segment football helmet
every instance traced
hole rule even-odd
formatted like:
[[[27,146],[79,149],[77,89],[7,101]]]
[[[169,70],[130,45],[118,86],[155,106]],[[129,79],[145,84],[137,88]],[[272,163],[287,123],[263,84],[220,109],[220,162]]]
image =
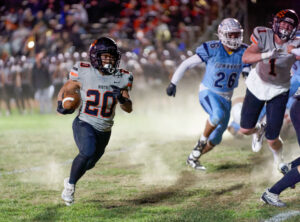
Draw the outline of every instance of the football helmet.
[[[285,9],[280,11],[274,16],[272,25],[272,29],[274,33],[278,35],[280,39],[288,41],[289,39],[293,39],[294,38],[298,28],[299,20],[297,13],[293,10],[289,9]],[[280,22],[281,22],[284,21],[292,25],[293,27],[292,31],[290,31],[280,27]]]
[[[113,39],[106,37],[101,37],[93,42],[90,47],[89,49],[89,53],[90,61],[93,67],[100,70],[101,71],[105,74],[113,74],[118,66],[120,61],[121,56],[121,52],[119,50],[117,45]],[[102,63],[101,56],[102,53],[107,53],[111,54],[114,58],[116,63],[112,64],[107,64],[103,65]]]
[[[218,29],[218,36],[223,45],[224,45],[234,50],[238,48],[239,48],[242,43],[243,39],[243,30],[241,25],[236,19],[232,18],[226,18],[219,24]],[[233,38],[232,36],[233,34]]]

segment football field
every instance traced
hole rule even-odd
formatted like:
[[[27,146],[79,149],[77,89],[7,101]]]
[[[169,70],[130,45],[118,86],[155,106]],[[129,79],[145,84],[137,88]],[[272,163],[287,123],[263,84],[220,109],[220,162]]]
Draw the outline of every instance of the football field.
[[[282,176],[272,168],[273,158],[265,143],[261,153],[253,153],[250,146],[252,138],[235,139],[226,131],[221,144],[201,158],[202,163],[209,169],[205,172],[194,170],[185,165],[186,159],[203,129],[207,116],[199,105],[197,95],[198,80],[185,83],[186,87],[178,87],[176,98],[170,98],[165,95],[165,86],[154,86],[148,89],[133,91],[134,111],[130,114],[117,110],[111,139],[104,155],[93,169],[87,172],[78,182],[75,195],[75,204],[69,207],[65,206],[60,197],[63,186],[63,179],[69,175],[72,160],[77,154],[77,149],[73,139],[71,126],[75,115],[64,116],[60,115],[21,115],[15,114],[9,117],[0,117],[0,221],[179,221],[223,221],[283,221],[275,218],[282,218],[286,221],[300,221],[300,209],[299,187],[282,192],[281,199],[288,204],[286,208],[279,208],[263,205],[259,198],[264,191]],[[289,161],[300,153],[296,140],[285,141],[284,151],[285,159]],[[275,216],[281,213],[288,218]]]

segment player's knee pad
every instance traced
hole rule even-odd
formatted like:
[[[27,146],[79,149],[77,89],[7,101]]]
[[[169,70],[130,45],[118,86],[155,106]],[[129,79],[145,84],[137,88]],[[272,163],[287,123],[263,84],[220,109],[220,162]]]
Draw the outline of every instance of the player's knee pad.
[[[210,118],[210,123],[215,126],[219,125],[222,120],[224,119],[225,115],[224,111],[220,109],[218,109],[214,110],[214,111]]]

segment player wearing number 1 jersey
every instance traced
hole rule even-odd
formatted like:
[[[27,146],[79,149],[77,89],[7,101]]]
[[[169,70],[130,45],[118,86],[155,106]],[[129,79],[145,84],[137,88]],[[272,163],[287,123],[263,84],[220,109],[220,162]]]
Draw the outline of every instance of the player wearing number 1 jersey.
[[[272,29],[264,27],[256,27],[251,36],[252,45],[245,51],[242,60],[246,63],[257,63],[255,69],[252,69],[246,81],[247,90],[241,113],[241,132],[247,135],[254,134],[252,144],[252,149],[256,151],[260,149],[264,131],[269,147],[273,154],[274,159],[274,163],[277,168],[282,161],[282,142],[279,135],[282,125],[289,94],[290,82],[290,71],[292,66],[295,61],[300,59],[300,57],[289,52],[289,47],[300,47],[300,40],[295,38],[295,35],[299,22],[298,16],[294,10],[286,9],[279,12],[273,17]],[[260,112],[266,103],[266,125],[260,124],[256,125]]]
[[[227,18],[222,21],[218,28],[218,36],[221,41],[209,41],[204,43],[196,49],[196,54],[187,59],[177,68],[167,89],[167,94],[170,96],[175,96],[177,84],[182,77],[186,69],[190,68],[198,64],[205,62],[206,64],[206,71],[199,89],[199,99],[200,103],[204,109],[209,115],[209,119],[206,123],[204,131],[187,160],[187,164],[197,170],[205,170],[204,166],[200,164],[199,160],[200,156],[206,153],[221,142],[222,136],[227,127],[230,116],[231,100],[234,88],[237,87],[240,74],[242,70],[249,69],[249,65],[243,63],[241,58],[248,45],[242,44],[243,36],[243,30],[239,22],[235,19],[231,18]]]
[[[72,84],[76,85],[80,88],[80,92],[82,103],[79,114],[73,121],[73,133],[76,144],[80,152],[73,161],[69,178],[64,179],[64,189],[62,193],[62,198],[68,206],[74,202],[75,185],[80,178],[88,170],[94,167],[103,154],[110,138],[116,104],[120,103],[121,108],[129,114],[132,110],[132,104],[128,92],[131,88],[133,80],[132,74],[125,70],[118,69],[118,65],[120,60],[121,55],[115,42],[111,38],[103,37],[95,41],[90,47],[89,51],[90,59],[90,63],[86,62],[77,62],[71,70],[69,75],[70,79],[61,89],[58,96],[58,106],[57,111],[63,114],[71,113],[75,110],[67,110],[62,107],[62,95],[66,89],[66,84]]]

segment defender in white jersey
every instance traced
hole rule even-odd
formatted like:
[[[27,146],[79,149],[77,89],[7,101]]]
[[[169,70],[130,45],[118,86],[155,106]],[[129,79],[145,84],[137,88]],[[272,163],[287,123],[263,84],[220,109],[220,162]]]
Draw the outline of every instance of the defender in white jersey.
[[[256,63],[255,69],[252,69],[246,81],[247,90],[242,109],[241,120],[241,132],[247,135],[253,134],[252,150],[259,150],[262,144],[264,130],[269,147],[273,154],[275,167],[282,162],[282,142],[279,136],[282,125],[289,94],[290,82],[290,71],[293,64],[296,60],[300,60],[300,57],[295,55],[291,52],[290,48],[296,48],[300,46],[300,40],[295,38],[295,34],[299,23],[298,15],[295,11],[288,9],[279,11],[273,19],[272,29],[264,27],[256,27],[251,36],[252,44],[245,52],[242,58],[244,63]],[[266,103],[266,125],[260,124],[256,125],[260,112]]]
[[[62,108],[62,95],[66,89],[68,84],[73,84],[79,88],[82,101],[80,112],[73,122],[73,133],[76,144],[79,150],[79,153],[74,160],[71,167],[70,178],[64,179],[64,189],[62,193],[62,198],[68,206],[74,202],[75,185],[80,178],[88,170],[94,167],[103,154],[110,138],[116,104],[120,103],[121,108],[129,114],[132,110],[132,104],[128,92],[132,86],[133,78],[132,74],[125,70],[118,68],[121,55],[116,44],[112,39],[105,37],[101,37],[92,44],[89,51],[90,59],[90,63],[86,62],[77,62],[71,70],[69,74],[70,80],[63,86],[58,95],[58,106],[57,111],[63,114],[73,113],[75,111]]]

